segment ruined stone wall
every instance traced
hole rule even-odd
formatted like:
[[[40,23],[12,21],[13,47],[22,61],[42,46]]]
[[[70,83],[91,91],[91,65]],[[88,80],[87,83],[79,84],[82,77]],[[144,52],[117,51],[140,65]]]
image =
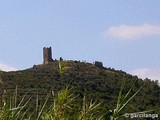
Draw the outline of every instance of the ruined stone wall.
[[[95,61],[94,65],[97,66],[95,67],[103,68],[103,63],[99,61]]]

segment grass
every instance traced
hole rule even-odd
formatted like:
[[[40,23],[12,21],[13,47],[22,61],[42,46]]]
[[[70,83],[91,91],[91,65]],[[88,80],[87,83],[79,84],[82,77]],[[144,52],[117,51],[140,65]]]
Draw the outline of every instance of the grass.
[[[26,102],[25,98],[27,94],[23,96],[23,97],[18,104],[16,100],[17,100],[17,94],[14,94],[13,97],[5,97],[7,96],[5,92],[3,95],[5,96],[4,101],[3,99],[4,103],[0,110],[0,120],[34,120],[32,119],[39,120],[72,120],[70,119],[77,120],[101,120],[103,116],[98,117],[96,116],[95,116],[97,111],[96,111],[98,107],[99,107],[101,103],[97,103],[92,101],[92,99],[88,105],[86,101],[86,96],[84,96],[83,100],[83,104],[80,108],[79,106],[77,107],[78,104],[75,103],[75,98],[76,100],[77,96],[72,95],[69,88],[67,86],[66,88],[58,92],[56,96],[55,95],[53,91],[49,94],[46,96],[46,100],[45,101],[42,105],[38,105],[38,94],[37,97],[35,111],[29,112],[30,107],[29,103],[31,98],[29,98]],[[48,106],[47,104],[48,100],[51,95],[54,97],[52,104],[51,104]],[[18,88],[14,89],[17,90],[17,89]],[[17,91],[14,92],[17,93]],[[75,109],[78,108],[78,110]]]
[[[126,115],[124,114],[121,115],[122,110],[126,107],[131,100],[137,95],[142,88],[141,86],[133,95],[130,96],[132,97],[128,97],[130,94],[135,84],[135,82],[124,97],[122,97],[122,93],[123,89],[124,88],[123,83],[122,83],[118,98],[117,102],[117,106],[116,107],[113,111],[113,115],[111,115],[111,120],[116,120],[121,117],[124,117]]]
[[[26,98],[27,92],[20,101],[21,102],[17,102],[17,88],[16,86],[15,92],[11,98],[11,96],[7,96],[7,94],[4,90],[3,97],[3,103],[0,110],[0,120],[105,120],[104,116],[105,114],[100,113],[100,110],[102,102],[101,103],[97,103],[97,102],[92,100],[89,102],[87,102],[86,95],[83,97],[82,106],[79,106],[78,102],[77,104],[76,102],[77,96],[73,95],[70,88],[68,86],[64,89],[63,89],[56,94],[52,91],[51,92],[51,93],[47,95],[45,100],[43,104],[39,106],[38,99],[38,94],[37,96],[35,110],[31,112],[30,109],[30,97],[27,101]],[[136,91],[133,95],[129,96],[129,95],[134,86],[134,83],[133,85],[128,92],[123,98],[122,91],[124,87],[122,83],[121,89],[119,93],[118,99],[116,107],[110,117],[110,120],[116,120],[122,118],[122,120],[125,116],[125,114],[122,114],[122,112],[128,104],[138,93],[142,88],[142,87]],[[47,102],[51,95],[54,98],[51,104],[48,107]],[[147,110],[149,111],[137,112],[136,113],[138,114],[151,112],[156,110]]]
[[[128,115],[135,114],[133,115],[139,114],[143,114],[148,113],[159,110],[160,108],[159,109],[155,109],[143,111],[130,113],[126,113],[122,114],[124,113],[122,112],[129,103],[140,91],[143,87],[144,85],[139,88],[135,93],[131,95],[131,91],[132,91],[135,85],[136,81],[135,81],[127,93],[123,98],[123,96],[122,92],[124,87],[125,87],[123,81],[122,83],[118,98],[116,108],[111,112],[114,113],[110,116],[110,120],[117,120],[121,118],[123,119],[127,117],[131,117],[130,116],[126,116],[126,114]]]

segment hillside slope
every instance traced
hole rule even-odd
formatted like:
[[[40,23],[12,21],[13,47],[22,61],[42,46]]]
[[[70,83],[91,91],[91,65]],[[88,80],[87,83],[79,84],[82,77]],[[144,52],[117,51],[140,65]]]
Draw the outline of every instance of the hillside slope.
[[[102,111],[106,111],[113,110],[116,106],[116,104],[122,81],[124,82],[123,94],[126,94],[135,81],[135,86],[132,93],[136,92],[141,86],[143,86],[142,90],[138,93],[136,97],[132,100],[124,112],[134,112],[152,109],[156,108],[160,108],[160,88],[157,82],[152,81],[148,79],[143,80],[138,78],[137,76],[133,76],[126,73],[122,71],[118,71],[113,69],[101,67],[97,67],[91,63],[87,63],[78,61],[61,61],[59,65],[59,61],[55,61],[49,64],[41,65],[34,65],[32,68],[24,70],[13,72],[0,72],[1,80],[2,78],[3,85],[1,85],[1,96],[2,98],[2,93],[4,89],[9,93],[13,93],[17,85],[18,87],[18,94],[21,98],[25,93],[29,92],[28,95],[33,97],[34,102],[37,94],[38,93],[42,100],[42,102],[49,91],[54,90],[55,92],[60,90],[68,86],[72,88],[72,92],[76,95],[78,95],[78,101],[81,101],[85,93],[88,100],[92,100],[91,99],[99,101],[103,101]],[[132,108],[136,106],[136,110]]]

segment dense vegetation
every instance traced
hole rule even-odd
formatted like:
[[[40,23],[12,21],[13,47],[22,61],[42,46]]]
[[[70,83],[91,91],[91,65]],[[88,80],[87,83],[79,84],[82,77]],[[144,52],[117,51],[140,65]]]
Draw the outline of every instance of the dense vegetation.
[[[59,61],[55,61],[51,63],[44,65],[34,65],[32,68],[20,71],[12,72],[0,72],[0,76],[3,83],[1,86],[1,100],[4,95],[4,89],[6,93],[5,97],[11,96],[14,92],[16,87],[18,89],[17,96],[17,102],[21,100],[27,92],[26,100],[32,97],[30,101],[31,107],[30,111],[34,110],[34,106],[36,106],[37,95],[39,96],[38,103],[40,105],[45,102],[47,94],[51,92],[52,90],[56,93],[67,86],[72,89],[71,90],[75,97],[76,95],[75,103],[77,107],[77,111],[79,110],[79,106],[83,106],[83,100],[85,95],[87,104],[92,100],[98,103],[102,102],[100,107],[98,111],[102,112],[100,114],[105,114],[104,118],[108,120],[108,116],[113,113],[111,113],[116,107],[117,101],[119,94],[120,88],[123,81],[124,86],[123,91],[124,96],[129,90],[133,84],[135,85],[131,92],[133,94],[142,86],[143,86],[139,93],[138,93],[122,112],[122,114],[125,113],[142,111],[160,108],[160,88],[157,81],[152,81],[148,79],[143,80],[138,78],[137,76],[133,76],[126,73],[120,70],[120,71],[109,68],[105,68],[103,67],[99,68],[92,64],[78,61],[61,61],[59,65]],[[53,97],[49,97],[48,102],[48,106],[54,98]],[[157,110],[152,113],[160,113],[160,111]],[[68,114],[73,114],[72,112]]]

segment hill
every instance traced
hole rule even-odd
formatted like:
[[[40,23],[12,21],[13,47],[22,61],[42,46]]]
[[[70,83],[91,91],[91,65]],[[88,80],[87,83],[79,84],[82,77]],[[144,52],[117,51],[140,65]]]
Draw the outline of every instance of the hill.
[[[142,85],[143,87],[141,90],[125,109],[124,112],[134,112],[148,110],[158,108],[160,108],[160,88],[157,81],[152,81],[148,79],[143,80],[138,78],[137,76],[133,76],[124,72],[125,71],[110,69],[112,68],[107,68],[89,63],[77,61],[67,60],[68,61],[55,61],[48,64],[36,65],[29,69],[12,72],[5,72],[1,71],[0,74],[3,83],[1,86],[1,99],[4,88],[8,94],[12,94],[18,85],[18,98],[21,98],[24,94],[28,92],[28,97],[32,95],[32,102],[34,103],[37,93],[39,94],[41,102],[45,100],[45,96],[52,90],[56,92],[68,86],[72,88],[72,92],[76,95],[78,95],[77,101],[81,101],[78,103],[81,103],[83,96],[86,95],[88,100],[92,100],[100,102],[103,101],[103,106],[100,110],[104,112],[112,110],[116,107],[118,96],[122,82],[124,83],[123,94],[126,94],[133,84],[135,83],[135,86],[131,93],[136,92]],[[159,110],[154,113],[160,112]]]

